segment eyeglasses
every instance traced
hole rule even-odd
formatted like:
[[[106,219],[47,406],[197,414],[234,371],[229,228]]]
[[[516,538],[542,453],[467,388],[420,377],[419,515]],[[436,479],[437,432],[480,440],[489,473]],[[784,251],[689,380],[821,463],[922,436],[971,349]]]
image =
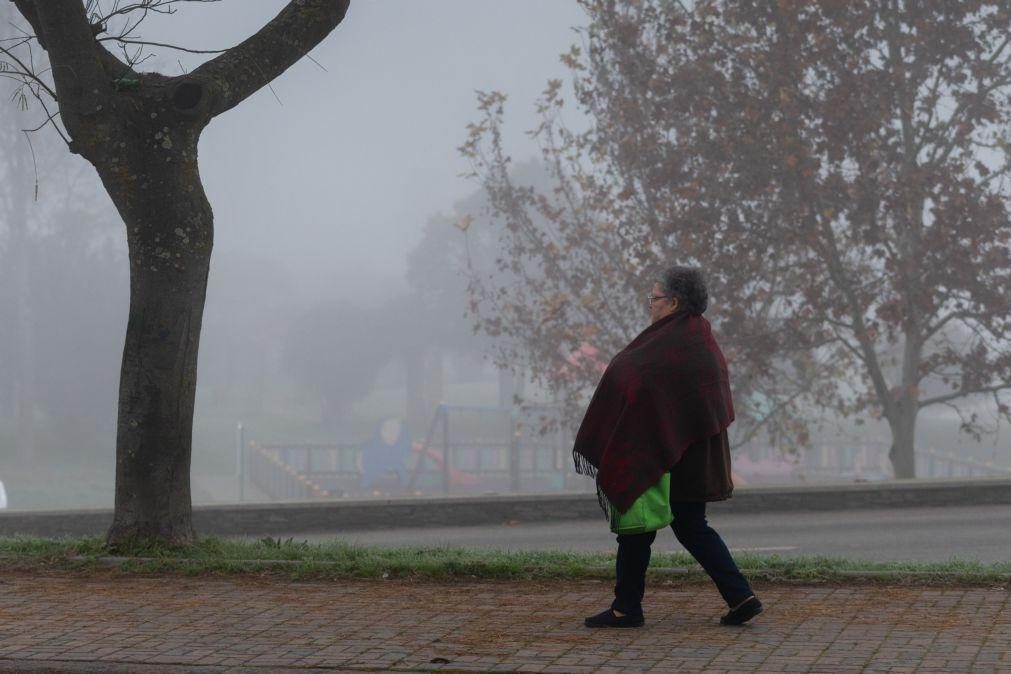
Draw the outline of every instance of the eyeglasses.
[[[665,296],[665,295],[658,296],[648,295],[647,298],[648,304],[651,305],[655,301],[661,299],[669,298],[669,296]]]

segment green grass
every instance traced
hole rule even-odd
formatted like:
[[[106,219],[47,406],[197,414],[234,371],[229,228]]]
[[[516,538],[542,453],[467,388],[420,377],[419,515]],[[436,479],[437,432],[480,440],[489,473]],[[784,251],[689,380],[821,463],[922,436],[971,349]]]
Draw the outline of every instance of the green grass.
[[[27,569],[101,570],[113,567],[124,573],[163,573],[193,575],[235,574],[272,575],[297,579],[365,578],[423,578],[446,581],[456,579],[540,580],[545,579],[613,579],[614,555],[609,553],[531,552],[499,552],[440,547],[381,548],[350,545],[340,541],[319,544],[267,538],[255,542],[206,538],[192,546],[171,548],[159,547],[140,547],[110,556],[100,538],[60,539],[0,538],[0,568]],[[745,554],[736,557],[743,571],[754,580],[777,582],[872,582],[941,585],[995,585],[1011,583],[1011,562],[991,565],[962,560],[925,563],[872,563],[824,557],[786,557]],[[653,578],[706,579],[694,561],[687,554],[658,552],[653,555],[650,572]]]

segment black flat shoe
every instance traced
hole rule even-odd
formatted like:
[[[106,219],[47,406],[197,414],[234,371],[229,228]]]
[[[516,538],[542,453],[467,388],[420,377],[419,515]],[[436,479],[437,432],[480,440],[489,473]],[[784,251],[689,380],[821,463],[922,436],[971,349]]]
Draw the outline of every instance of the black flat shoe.
[[[723,625],[741,625],[752,619],[763,611],[763,605],[755,596],[751,596],[725,615],[721,617],[720,622]]]
[[[624,628],[639,627],[644,624],[644,618],[643,614],[628,614],[621,616],[616,615],[612,609],[608,609],[598,614],[584,619],[584,626],[593,628],[602,627]]]

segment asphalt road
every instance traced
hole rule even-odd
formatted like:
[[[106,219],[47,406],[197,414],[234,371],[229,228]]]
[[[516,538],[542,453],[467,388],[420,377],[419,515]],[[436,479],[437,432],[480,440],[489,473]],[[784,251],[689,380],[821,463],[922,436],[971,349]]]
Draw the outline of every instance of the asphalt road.
[[[843,510],[832,512],[789,512],[742,514],[710,513],[710,523],[724,538],[731,550],[786,556],[809,556],[822,555],[872,561],[947,561],[955,558],[985,562],[1011,561],[1011,505],[996,506],[911,508],[888,510]],[[563,523],[516,523],[492,526],[401,529],[293,535],[296,540],[324,541],[339,537],[356,544],[390,546],[442,546],[508,550],[610,551],[615,549],[614,537],[602,519]],[[681,550],[672,532],[664,530],[658,537],[653,550]]]

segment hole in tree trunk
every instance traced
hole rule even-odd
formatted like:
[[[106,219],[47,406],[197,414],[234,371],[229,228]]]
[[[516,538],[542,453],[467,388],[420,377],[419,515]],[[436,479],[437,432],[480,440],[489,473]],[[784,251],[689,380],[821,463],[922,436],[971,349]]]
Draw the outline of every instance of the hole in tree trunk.
[[[199,104],[202,98],[203,93],[203,89],[200,85],[188,82],[183,82],[175,90],[173,96],[173,104],[176,109],[183,111],[193,110]]]

